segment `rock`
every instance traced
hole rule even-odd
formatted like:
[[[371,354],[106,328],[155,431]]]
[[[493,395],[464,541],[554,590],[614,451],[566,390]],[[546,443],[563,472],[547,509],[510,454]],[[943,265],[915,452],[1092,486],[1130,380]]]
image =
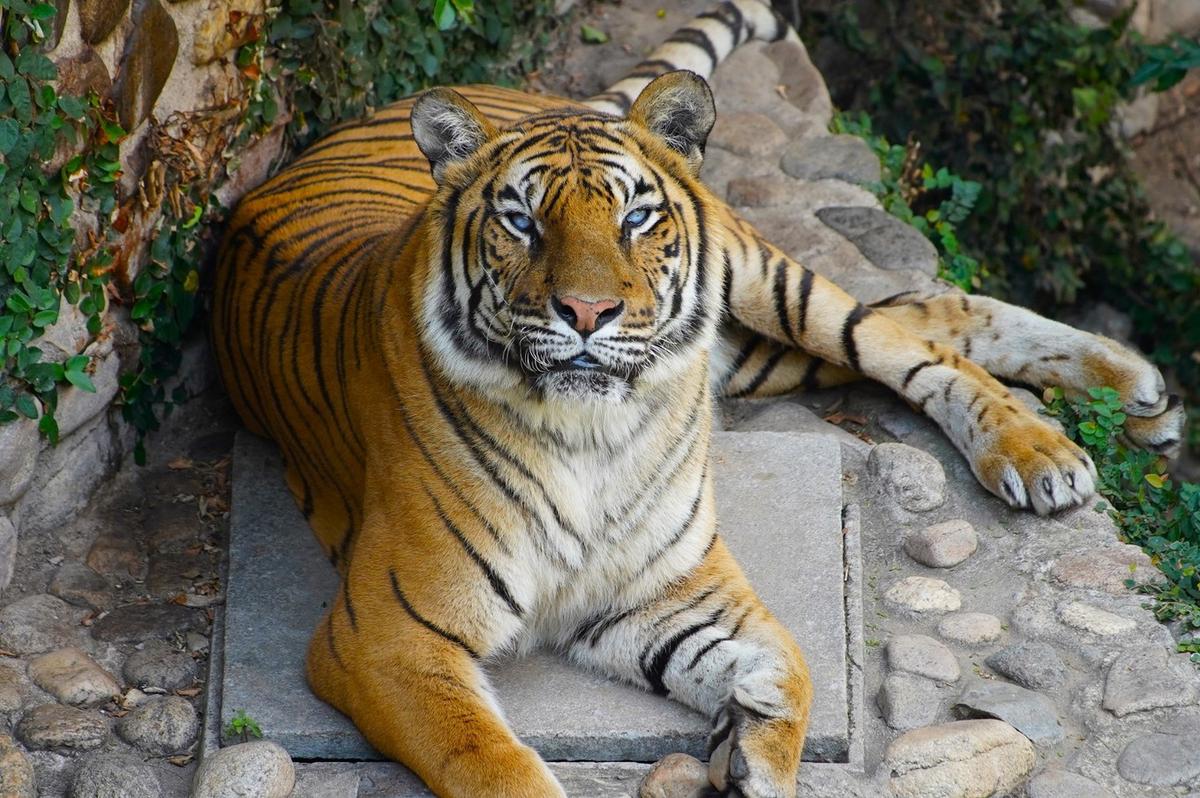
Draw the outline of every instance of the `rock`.
[[[112,588],[106,579],[82,563],[68,561],[61,565],[50,583],[48,592],[74,605],[102,611],[112,606],[113,600]]]
[[[881,177],[880,162],[868,145],[860,138],[850,135],[832,135],[798,140],[786,149],[779,164],[783,171],[794,178],[809,180],[838,179],[852,183],[863,184],[878,182]]]
[[[887,725],[894,730],[905,731],[929,725],[936,719],[939,709],[939,699],[935,683],[925,678],[904,673],[893,673],[886,677],[877,696],[877,704]]]
[[[1149,92],[1128,103],[1118,104],[1114,110],[1121,135],[1128,140],[1140,135],[1152,131],[1155,125],[1159,110],[1159,94],[1155,92]]]
[[[1036,756],[1032,743],[1008,724],[995,720],[968,720],[914,730],[901,735],[887,747],[883,764],[884,772],[890,772],[890,784],[896,798],[987,798],[996,794],[1003,795],[1017,788],[1034,767]]]
[[[941,464],[930,454],[905,444],[888,442],[874,446],[868,459],[868,471],[871,478],[877,483],[878,489],[904,509],[913,512],[924,512],[939,507],[944,503],[946,478]]]
[[[1015,685],[985,680],[975,680],[964,689],[955,706],[955,711],[963,718],[992,717],[1004,721],[1038,745],[1052,745],[1064,739],[1065,733],[1059,721],[1056,708],[1052,702],[1043,695]]]
[[[1134,649],[1123,653],[1116,658],[1109,668],[1104,687],[1103,707],[1119,717],[1134,713],[1158,708],[1184,706],[1196,703],[1198,694],[1197,675],[1192,667],[1174,669],[1169,661],[1167,651],[1159,647]]]
[[[127,534],[104,532],[92,545],[86,559],[86,565],[99,574],[120,579],[142,579],[146,576],[147,564],[145,555],[135,541]]]
[[[277,744],[267,741],[253,741],[223,748],[206,757],[200,764],[194,776],[192,798],[226,798],[230,796],[253,796],[257,798],[287,798],[295,786],[295,769],[286,751]]]
[[[0,610],[0,647],[20,655],[34,654],[71,645],[75,640],[75,611],[59,598],[45,594],[35,594],[14,602]]]
[[[106,642],[139,642],[153,638],[161,638],[176,631],[201,631],[204,627],[202,616],[196,610],[173,604],[133,604],[119,607],[93,624],[91,634],[95,639]]]
[[[87,44],[96,44],[107,38],[121,20],[129,6],[130,0],[78,0],[77,5],[79,12],[81,37]]]
[[[26,492],[33,478],[41,445],[41,439],[37,427],[37,421],[22,417],[0,425],[0,505],[6,505],[14,502]]]
[[[938,568],[952,567],[964,561],[976,551],[978,543],[977,536],[972,526],[964,520],[951,520],[929,526],[906,536],[904,540],[904,551],[916,561],[929,567]]]
[[[1061,584],[1071,587],[1102,590],[1111,594],[1122,594],[1127,592],[1125,580],[1132,579],[1139,582],[1161,581],[1163,575],[1154,568],[1149,557],[1138,547],[1130,545],[1119,545],[1109,548],[1065,555],[1057,559],[1050,571],[1051,578]]]
[[[758,159],[766,159],[778,152],[787,142],[787,136],[773,120],[763,114],[755,112],[742,112],[718,116],[707,141],[708,145],[721,148],[740,156]]]
[[[960,593],[941,580],[917,576],[912,576],[899,581],[891,586],[884,595],[884,602],[896,609],[913,613],[936,612],[940,613],[957,611],[961,605]]]
[[[17,667],[0,666],[0,714],[17,711],[23,706],[26,681],[23,675],[18,671]],[[16,664],[23,667],[23,663],[17,660]]]
[[[97,706],[117,697],[120,693],[120,685],[88,655],[78,648],[70,647],[42,655],[31,662],[29,668],[30,676],[37,685],[51,694],[62,703],[85,707]]]
[[[0,733],[0,796],[7,798],[37,798],[37,794],[34,769],[27,757],[17,746],[13,738],[6,734]]]
[[[195,682],[197,671],[196,661],[189,654],[179,651],[162,641],[154,640],[147,642],[142,650],[133,652],[125,662],[123,673],[129,684],[145,687],[158,687],[169,691],[189,686]]]
[[[1195,745],[1195,738],[1191,736],[1159,733],[1152,733],[1132,740],[1124,749],[1117,761],[1117,769],[1122,777],[1134,783],[1160,787],[1191,784],[1200,777],[1200,746]]]
[[[80,764],[71,786],[70,798],[159,798],[165,794],[153,767],[134,756],[117,752],[93,755]]]
[[[922,635],[902,635],[891,638],[888,642],[886,649],[888,663],[892,670],[909,673],[944,683],[955,683],[960,677],[960,667],[954,654],[942,643],[930,637]]]
[[[951,615],[943,619],[938,626],[938,634],[948,640],[967,645],[984,645],[1000,639],[1003,633],[1002,624],[999,618],[985,613],[964,612]]]
[[[1053,647],[1043,642],[1027,641],[999,650],[984,661],[991,669],[1028,689],[1039,690],[1056,687],[1064,683],[1066,676],[1066,667]]]
[[[869,207],[827,207],[817,210],[816,215],[822,222],[849,240],[867,259],[880,268],[888,270],[914,270],[932,277],[936,276],[939,260],[936,248],[922,233],[886,211]]]
[[[120,69],[112,93],[119,121],[124,128],[131,131],[149,115],[172,70],[179,47],[179,36],[173,19],[158,0],[135,0],[132,13],[134,24],[126,41]]]
[[[679,752],[664,757],[654,764],[640,784],[638,794],[639,798],[704,798],[710,787],[707,766],[691,756]]]
[[[1028,798],[1114,798],[1109,790],[1090,780],[1076,774],[1061,770],[1046,770],[1034,777],[1027,786]]]
[[[1058,616],[1062,622],[1076,629],[1100,636],[1113,636],[1133,630],[1137,626],[1134,621],[1078,601],[1062,604],[1058,609]]]
[[[107,721],[99,714],[57,704],[43,704],[30,709],[21,719],[16,728],[16,736],[30,749],[57,749],[90,750],[100,747],[109,733]]]
[[[203,16],[196,27],[193,46],[192,62],[197,65],[204,65],[223,57],[235,48],[254,40],[256,25],[264,9],[264,0],[222,0],[209,4],[208,13]]]
[[[0,515],[0,590],[4,589],[11,581],[15,568],[18,538],[15,526],[6,516]]]
[[[147,752],[164,755],[177,753],[185,749],[195,741],[199,732],[199,721],[196,711],[189,701],[177,696],[167,696],[148,700],[135,708],[119,721],[117,730],[121,737],[130,743]]]
[[[71,386],[60,389],[55,417],[58,423],[60,436],[66,437],[105,411],[119,390],[120,359],[109,343],[106,352],[97,347],[89,347],[84,353],[92,357],[91,377],[95,391],[87,391]],[[79,349],[68,349],[64,354],[73,355]]]
[[[737,177],[729,180],[726,189],[726,201],[734,207],[769,207],[787,204],[797,196],[800,187],[796,182],[782,175],[764,175],[755,177]]]

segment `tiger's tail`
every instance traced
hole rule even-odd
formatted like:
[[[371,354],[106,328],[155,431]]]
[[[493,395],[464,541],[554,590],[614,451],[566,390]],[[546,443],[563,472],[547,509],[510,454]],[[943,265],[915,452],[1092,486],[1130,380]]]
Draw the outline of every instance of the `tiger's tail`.
[[[707,79],[718,65],[738,46],[752,39],[775,41],[786,39],[798,40],[798,36],[788,23],[763,0],[727,0],[712,10],[701,14],[674,33],[622,79],[601,93],[586,100],[587,105],[599,111],[624,116],[629,110],[633,101],[654,78],[669,71],[687,69]]]

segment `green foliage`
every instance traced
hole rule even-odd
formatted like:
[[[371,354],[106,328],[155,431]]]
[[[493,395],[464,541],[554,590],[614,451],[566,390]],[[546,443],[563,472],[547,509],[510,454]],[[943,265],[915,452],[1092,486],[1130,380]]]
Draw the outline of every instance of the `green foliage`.
[[[294,114],[288,129],[295,145],[302,146],[327,131],[332,125],[438,83],[484,83],[511,84],[531,66],[531,60],[547,41],[542,29],[548,19],[552,0],[497,0],[476,5],[470,0],[383,0],[377,3],[351,3],[340,0],[284,0],[268,29],[268,50],[274,63],[269,72]]]
[[[1148,46],[1143,49],[1143,62],[1134,75],[1131,82],[1136,87],[1154,80],[1154,91],[1164,91],[1179,83],[1190,69],[1200,67],[1200,40],[1188,40],[1181,37],[1177,37],[1169,42],[1160,45]]]
[[[1008,0],[998,5],[947,4],[933,0],[876,0],[877,13],[856,17],[854,4],[835,4],[832,12],[808,14],[808,38],[830,37],[842,45],[849,67],[830,73],[838,105],[869,111],[880,133],[892,141],[919,140],[929,159],[983,186],[974,209],[957,227],[962,247],[983,259],[984,290],[1046,312],[1084,297],[1106,299],[1132,314],[1142,342],[1157,360],[1170,366],[1195,402],[1200,396],[1200,269],[1185,247],[1151,213],[1130,164],[1114,115],[1119,103],[1130,98],[1138,81],[1167,85],[1195,62],[1200,44],[1181,42],[1146,48],[1126,28],[1127,16],[1100,30],[1083,29],[1069,20],[1070,0]]]
[[[1165,471],[1165,460],[1151,452],[1127,448],[1121,440],[1125,416],[1118,393],[1110,388],[1093,388],[1086,400],[1067,401],[1061,389],[1052,389],[1045,413],[1062,421],[1070,437],[1090,451],[1099,475],[1098,490],[1108,502],[1096,505],[1099,511],[1107,510],[1128,542],[1141,546],[1166,576],[1166,584],[1140,587],[1156,597],[1154,611],[1159,620],[1178,620],[1190,634],[1179,649],[1193,653],[1192,659],[1200,663],[1200,484],[1174,481]]]
[[[59,386],[72,385],[84,391],[96,391],[88,375],[89,359],[79,354],[58,362],[35,343],[47,327],[57,322],[63,305],[76,305],[86,319],[89,333],[99,333],[105,302],[104,259],[83,259],[74,254],[75,236],[72,220],[78,200],[102,213],[110,212],[116,202],[113,187],[119,168],[116,143],[125,132],[101,114],[98,99],[57,95],[53,85],[58,70],[37,46],[44,36],[43,24],[56,12],[52,5],[0,0],[0,8],[5,10],[0,49],[0,424],[22,416],[37,420],[40,431],[55,442],[59,433],[54,414]],[[77,156],[53,172],[46,168],[64,148],[76,147],[82,139],[93,143],[88,156]]]
[[[249,737],[262,738],[263,734],[260,726],[253,718],[249,717],[243,709],[238,709],[225,728],[226,737],[240,737],[243,743],[248,741]]]
[[[93,392],[87,356],[77,355],[56,363],[36,344],[43,331],[57,320],[63,303],[79,307],[93,336],[100,332],[112,255],[107,245],[112,223],[120,216],[115,187],[122,173],[117,143],[126,135],[96,98],[58,97],[54,91],[57,69],[40,47],[56,8],[50,4],[0,0],[0,251],[0,424],[23,416],[38,420],[41,431],[54,442],[59,432],[54,417],[59,388],[68,384]],[[472,0],[396,0],[367,4],[328,0],[288,0],[270,11],[270,25],[235,55],[243,80],[245,112],[229,149],[234,150],[273,127],[282,106],[294,111],[289,126],[293,145],[303,145],[335,124],[432,84],[512,81],[523,71],[521,62],[544,44],[538,20],[547,17],[552,0],[499,0],[477,8]],[[185,397],[181,388],[167,394],[167,381],[179,372],[182,342],[197,320],[206,226],[222,215],[211,188],[168,168],[162,217],[152,239],[148,261],[131,285],[129,318],[139,327],[140,354],[136,367],[121,377],[121,412],[139,433],[135,457],[143,461],[142,435],[157,428],[160,416]],[[79,251],[72,218],[77,209],[100,220],[101,238]],[[46,169],[58,159],[68,159],[60,169]]]
[[[911,138],[906,146],[891,144],[885,136],[875,133],[868,113],[855,114],[839,113],[833,118],[831,132],[858,136],[866,142],[881,161],[881,181],[870,186],[888,212],[916,228],[934,244],[939,256],[939,276],[969,292],[981,286],[981,265],[978,260],[964,253],[959,242],[957,228],[971,213],[981,193],[980,183],[963,179],[944,168],[935,169],[928,163],[920,164],[919,147]]]

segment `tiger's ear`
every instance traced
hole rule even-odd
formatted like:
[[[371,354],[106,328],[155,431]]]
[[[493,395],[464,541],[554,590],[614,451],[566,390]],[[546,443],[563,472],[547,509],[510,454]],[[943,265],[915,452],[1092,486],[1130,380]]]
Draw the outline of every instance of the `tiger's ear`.
[[[496,134],[496,129],[469,100],[453,90],[439,87],[428,90],[414,104],[410,116],[413,135],[419,148],[429,161],[434,179],[440,184],[448,165],[465,160]]]
[[[631,107],[628,117],[661,138],[668,146],[684,155],[694,175],[699,173],[703,157],[705,143],[715,121],[716,113],[711,91],[705,80],[691,71],[679,70],[662,74],[646,86]]]

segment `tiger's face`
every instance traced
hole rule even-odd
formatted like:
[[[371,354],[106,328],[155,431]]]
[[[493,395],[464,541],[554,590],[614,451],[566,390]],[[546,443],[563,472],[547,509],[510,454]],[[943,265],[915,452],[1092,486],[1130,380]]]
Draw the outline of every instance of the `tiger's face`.
[[[627,120],[594,113],[540,114],[497,132],[457,94],[425,120],[424,98],[413,108],[413,131],[431,163],[440,188],[430,207],[442,223],[436,254],[439,268],[425,288],[424,310],[435,348],[449,374],[480,386],[522,383],[547,400],[622,402],[643,382],[663,380],[701,358],[715,336],[722,276],[713,266],[705,234],[704,201],[694,177],[699,164],[699,145],[687,135],[687,122],[707,109],[711,121],[711,97],[700,78],[680,78],[690,94],[684,104],[672,91],[674,142],[655,131],[654,118],[636,104]],[[461,146],[472,133],[480,140],[467,156],[447,155],[436,146]],[[712,123],[699,120],[705,134]]]

